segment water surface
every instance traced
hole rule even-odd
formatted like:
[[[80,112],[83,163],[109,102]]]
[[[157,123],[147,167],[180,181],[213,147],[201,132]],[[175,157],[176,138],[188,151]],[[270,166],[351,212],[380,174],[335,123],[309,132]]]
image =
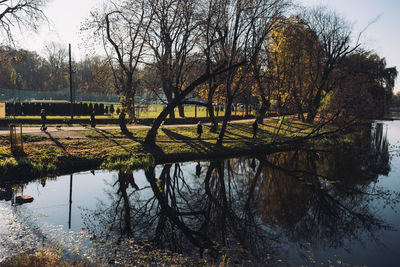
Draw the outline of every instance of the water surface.
[[[160,165],[153,168],[131,172],[92,171],[63,176],[52,179],[43,179],[22,185],[2,186],[4,192],[9,192],[13,197],[23,194],[34,196],[34,202],[17,206],[7,197],[0,201],[0,260],[19,252],[22,246],[26,250],[52,242],[60,246],[66,254],[76,255],[100,263],[118,263],[115,258],[126,259],[127,255],[132,255],[132,243],[136,252],[139,246],[181,253],[190,258],[202,257],[219,261],[224,257],[235,263],[255,265],[284,264],[344,263],[373,266],[397,266],[400,259],[400,217],[399,213],[400,171],[400,121],[388,121],[375,123],[351,144],[327,149],[306,149],[216,161],[191,162]]]

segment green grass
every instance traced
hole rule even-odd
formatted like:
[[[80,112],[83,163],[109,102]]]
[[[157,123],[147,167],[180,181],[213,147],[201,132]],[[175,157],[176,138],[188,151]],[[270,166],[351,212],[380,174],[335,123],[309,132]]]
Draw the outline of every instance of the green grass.
[[[152,105],[145,111],[140,111],[136,113],[137,118],[141,119],[148,118],[156,118],[166,105]],[[195,118],[193,117],[203,118],[207,116],[207,112],[205,107],[197,107],[197,115],[196,112],[196,108],[193,106],[186,106],[185,109],[185,117],[188,118]],[[241,116],[244,115],[244,111],[242,110],[236,113],[232,111],[232,115],[237,115]],[[178,109],[176,107],[175,112],[176,118],[181,118],[179,115]],[[218,113],[219,116],[224,116],[224,111]],[[214,115],[217,115],[216,111]]]
[[[142,146],[148,129],[132,129],[132,137],[128,138],[119,130],[94,130],[82,131],[87,139],[60,139],[54,141],[37,136],[24,135],[24,157],[16,158],[11,154],[9,139],[5,136],[0,137],[0,172],[5,177],[27,179],[47,175],[56,175],[85,169],[98,168],[116,169],[145,167],[154,163],[192,160],[217,157],[233,157],[252,153],[257,149],[264,152],[273,149],[270,144],[287,141],[306,136],[312,131],[313,125],[297,122],[290,122],[282,124],[278,132],[279,120],[271,120],[259,126],[257,138],[253,139],[251,123],[233,123],[228,125],[223,146],[215,145],[219,134],[211,132],[209,126],[204,126],[204,132],[201,139],[197,139],[196,127],[164,127],[160,129],[157,138],[156,146],[152,147]],[[325,127],[321,132],[333,130],[333,127]]]

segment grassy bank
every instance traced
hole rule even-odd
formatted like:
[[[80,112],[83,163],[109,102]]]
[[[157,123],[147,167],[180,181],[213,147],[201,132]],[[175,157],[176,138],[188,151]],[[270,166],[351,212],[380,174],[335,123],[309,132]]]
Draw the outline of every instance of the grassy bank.
[[[309,135],[314,130],[315,126],[297,121],[288,121],[270,120],[259,126],[256,138],[253,138],[252,123],[233,123],[228,126],[223,146],[215,145],[218,134],[210,132],[208,126],[204,126],[204,132],[200,139],[197,136],[195,127],[165,127],[159,130],[156,146],[152,147],[143,146],[143,141],[148,129],[136,129],[132,130],[133,135],[129,137],[125,136],[120,130],[91,130],[80,132],[84,137],[76,138],[54,138],[50,132],[47,137],[30,135],[24,135],[24,155],[17,157],[11,153],[8,136],[0,136],[0,179],[27,180],[37,177],[58,175],[82,170],[99,169],[128,169],[140,168],[157,163],[240,156],[260,151],[265,152],[285,149],[299,144],[298,139]],[[326,126],[312,135],[335,131],[334,126]],[[331,142],[330,138],[323,136],[317,140],[309,139],[305,142]],[[289,144],[281,144],[291,140],[297,141]]]

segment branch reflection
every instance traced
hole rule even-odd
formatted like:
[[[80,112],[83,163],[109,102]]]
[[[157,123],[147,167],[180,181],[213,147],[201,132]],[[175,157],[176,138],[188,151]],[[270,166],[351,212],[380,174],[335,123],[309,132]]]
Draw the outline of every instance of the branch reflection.
[[[85,220],[87,229],[93,232],[95,236],[108,236],[118,234],[120,238],[131,237],[159,248],[192,255],[197,254],[201,257],[218,258],[221,254],[230,257],[238,262],[248,260],[264,264],[275,259],[269,255],[282,255],[287,248],[283,245],[287,240],[296,244],[312,243],[314,247],[342,248],[346,246],[346,242],[356,240],[362,242],[370,240],[379,241],[379,231],[392,229],[386,222],[379,218],[371,203],[377,200],[382,200],[386,203],[398,203],[398,197],[394,192],[382,190],[374,185],[379,175],[388,173],[390,169],[390,161],[387,141],[382,125],[378,124],[373,127],[371,135],[362,136],[350,146],[333,151],[301,150],[244,158],[188,164],[169,164],[150,168],[144,172],[149,186],[140,188],[136,185],[133,174],[120,171],[110,187],[111,206],[100,201],[97,209],[89,213]]]

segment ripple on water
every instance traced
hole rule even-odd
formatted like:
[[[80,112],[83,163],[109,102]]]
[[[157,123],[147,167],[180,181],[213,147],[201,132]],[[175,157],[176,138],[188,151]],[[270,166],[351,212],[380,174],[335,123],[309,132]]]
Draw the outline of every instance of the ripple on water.
[[[4,261],[6,258],[11,257],[20,253],[29,252],[41,247],[42,242],[38,238],[33,232],[29,225],[22,223],[21,219],[16,209],[7,202],[1,201],[0,206],[0,262]]]

